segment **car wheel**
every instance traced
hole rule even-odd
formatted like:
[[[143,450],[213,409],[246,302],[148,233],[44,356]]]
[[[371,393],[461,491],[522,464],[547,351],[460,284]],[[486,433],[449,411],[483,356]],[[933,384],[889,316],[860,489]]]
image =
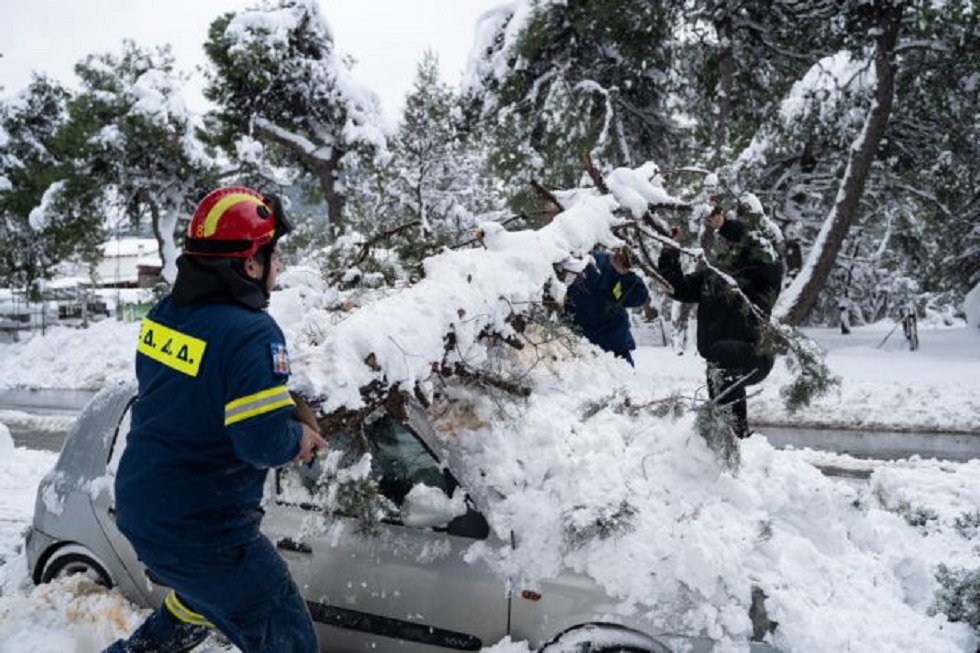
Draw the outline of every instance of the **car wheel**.
[[[80,574],[84,575],[97,584],[110,589],[113,585],[112,580],[101,561],[85,547],[72,544],[60,548],[51,555],[45,563],[40,577],[41,583],[46,583],[58,578],[64,578]]]
[[[555,651],[568,651],[568,653],[660,653],[668,651],[663,648],[650,648],[646,646],[639,646],[628,644],[617,645],[615,644],[604,644],[597,647],[587,644],[580,644],[572,648],[555,649]]]
[[[669,649],[646,635],[615,625],[588,625],[566,631],[541,649],[539,653],[669,653]]]

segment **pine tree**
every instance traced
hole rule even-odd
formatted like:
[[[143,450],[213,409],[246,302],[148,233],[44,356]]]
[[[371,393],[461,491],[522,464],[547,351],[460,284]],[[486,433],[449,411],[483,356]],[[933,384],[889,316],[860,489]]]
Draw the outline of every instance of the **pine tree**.
[[[372,244],[376,252],[383,249],[395,255],[393,260],[378,256],[363,256],[357,251],[339,252],[330,269],[343,270],[355,265],[363,272],[381,272],[389,281],[398,276],[410,275],[419,268],[422,259],[438,250],[471,239],[481,215],[497,208],[499,199],[487,181],[479,142],[466,133],[459,118],[459,96],[441,79],[437,57],[428,51],[418,66],[415,82],[406,98],[405,108],[397,130],[390,143],[388,155],[383,160],[355,158],[355,167],[351,167],[350,204],[351,223],[358,232],[357,242]]]
[[[71,142],[75,165],[65,179],[63,202],[73,213],[104,216],[124,215],[132,228],[147,220],[160,246],[165,279],[172,281],[176,274],[174,232],[179,217],[189,215],[196,203],[214,182],[216,174],[212,159],[197,137],[195,120],[180,95],[182,80],[174,70],[174,61],[169,47],[145,50],[126,40],[121,52],[90,55],[75,67],[83,88],[69,103],[69,118],[62,137]]]
[[[832,53],[840,47],[841,38],[835,27],[841,8],[840,3],[824,0],[780,0],[763,3],[746,0],[688,0],[680,16],[681,26],[672,66],[671,85],[674,106],[687,118],[686,138],[681,147],[689,160],[702,159],[702,165],[716,169],[749,145],[774,98],[783,98],[794,82],[804,74],[812,62]]]
[[[101,241],[103,232],[100,213],[73,213],[58,206],[57,199],[64,187],[63,178],[70,173],[74,150],[64,137],[69,91],[49,78],[35,76],[25,91],[0,103],[0,179],[3,183],[0,189],[0,283],[29,290],[33,299],[39,299],[37,281],[49,277],[56,263],[72,255],[92,261],[97,255],[96,245]]]
[[[440,78],[437,57],[428,51],[418,67],[416,80],[406,100],[406,107],[393,147],[393,162],[399,169],[393,190],[402,209],[398,213],[419,220],[425,233],[434,234],[438,240],[457,242],[470,233],[475,224],[472,219],[473,213],[486,208],[486,201],[481,202],[477,163],[467,150],[454,113],[458,106],[458,97]]]
[[[682,8],[678,2],[627,0],[616,2],[592,2],[572,0],[565,2],[530,2],[526,12],[500,11],[485,18],[491,22],[488,42],[476,44],[483,51],[466,92],[469,116],[476,128],[491,132],[496,145],[491,161],[498,174],[522,184],[535,177],[550,188],[575,186],[582,174],[581,153],[585,151],[612,165],[636,165],[648,159],[669,162],[675,131],[667,113],[667,85],[676,13]]]
[[[719,49],[737,51],[734,88],[721,91],[719,105],[729,102],[733,121],[728,145],[742,154],[731,168],[729,184],[757,192],[787,231],[790,240],[812,255],[809,280],[799,279],[787,296],[800,300],[796,307],[779,308],[789,319],[823,321],[836,317],[838,297],[848,296],[861,321],[893,316],[908,304],[956,303],[954,286],[942,278],[953,270],[961,290],[968,287],[977,236],[969,217],[975,214],[976,171],[976,92],[969,70],[976,70],[977,18],[970,3],[814,3],[777,2],[756,18],[751,6],[735,1],[703,4],[715,27],[728,26],[729,41],[718,36]],[[768,96],[754,92],[765,73],[774,92]],[[711,77],[688,74],[699,98],[709,91],[696,83]],[[852,144],[864,149],[859,157],[850,156]],[[954,223],[957,239],[943,238]],[[886,34],[893,33],[894,45],[882,45]],[[703,144],[707,125],[698,122]],[[753,142],[746,144],[745,135],[753,133]]]
[[[331,225],[342,231],[345,218],[344,162],[351,152],[365,152],[369,156],[387,146],[377,97],[353,83],[345,66],[335,57],[332,33],[315,0],[279,0],[275,7],[222,15],[211,24],[205,50],[212,65],[204,95],[219,107],[208,123],[213,140],[237,161],[245,144],[257,141],[267,148],[262,157],[273,164],[288,164],[314,177],[327,204]]]

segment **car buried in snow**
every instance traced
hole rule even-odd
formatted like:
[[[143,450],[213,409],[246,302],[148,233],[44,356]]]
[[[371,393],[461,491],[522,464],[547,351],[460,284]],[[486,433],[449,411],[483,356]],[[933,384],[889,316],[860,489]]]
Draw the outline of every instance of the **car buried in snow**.
[[[330,436],[332,468],[321,474],[324,458],[311,465],[288,465],[269,473],[263,530],[287,562],[314,618],[323,652],[392,651],[419,652],[476,651],[509,637],[543,653],[710,651],[715,647],[710,639],[655,632],[648,619],[631,618],[590,578],[569,573],[527,589],[514,585],[480,561],[468,561],[466,551],[477,540],[499,547],[520,546],[519,534],[498,542],[481,510],[480,497],[463,492],[454,473],[455,459],[438,460],[439,440],[421,407],[410,405],[404,423],[384,412],[366,424],[364,436],[339,433]],[[115,470],[129,429],[130,408],[136,396],[135,382],[104,389],[89,402],[68,434],[57,463],[39,485],[33,522],[25,541],[29,570],[36,584],[73,574],[85,574],[104,587],[115,588],[136,605],[155,608],[169,590],[153,582],[114,522],[113,487]],[[345,482],[345,470],[358,465],[370,451],[370,469],[362,474],[383,504],[395,508],[379,520],[365,521],[363,502],[339,500],[328,484]],[[435,490],[445,498],[444,502],[418,500]],[[750,642],[751,651],[774,651],[767,643]]]

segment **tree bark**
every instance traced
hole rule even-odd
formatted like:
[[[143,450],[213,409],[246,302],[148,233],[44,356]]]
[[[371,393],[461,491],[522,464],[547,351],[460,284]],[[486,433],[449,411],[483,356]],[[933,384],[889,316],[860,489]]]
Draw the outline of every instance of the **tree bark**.
[[[328,216],[330,225],[342,230],[345,223],[344,209],[346,204],[346,196],[337,190],[337,175],[341,166],[341,160],[346,153],[335,146],[332,150],[328,163],[314,168],[324,194],[328,209]]]
[[[774,311],[776,318],[789,325],[799,325],[808,315],[833,268],[844,239],[856,217],[867,178],[888,125],[894,97],[896,72],[895,47],[900,29],[903,9],[901,1],[882,0],[874,4],[879,31],[877,35],[874,63],[877,79],[877,84],[871,106],[861,133],[851,147],[846,168],[833,206],[820,231],[801,271],[786,290]]]
[[[144,205],[149,209],[151,217],[151,228],[157,243],[161,261],[161,277],[165,278],[162,272],[167,269],[167,262],[166,258],[168,253],[166,246],[165,237],[161,223],[160,206],[154,199],[148,189],[142,188],[137,191],[136,201]],[[165,280],[169,283],[173,280]]]
[[[265,120],[254,120],[254,128],[257,135],[262,139],[285,149],[295,156],[298,161],[317,177],[327,205],[329,222],[332,227],[342,228],[344,224],[344,209],[346,202],[345,196],[337,190],[337,174],[346,151],[339,147],[314,143],[302,136],[293,134]],[[329,157],[323,157],[324,150],[329,150]]]
[[[166,268],[167,262],[165,259],[166,254],[165,249],[164,233],[162,232],[159,207],[156,202],[147,200],[147,204],[151,213],[151,224],[153,233],[158,245],[159,252],[161,257],[162,269]]]
[[[713,160],[717,164],[723,160],[724,152],[729,140],[729,125],[732,112],[736,68],[732,40],[732,24],[731,17],[727,15],[722,19],[716,22],[715,27],[720,41],[718,71],[719,76],[718,85],[718,111],[714,134],[715,140],[714,145]]]

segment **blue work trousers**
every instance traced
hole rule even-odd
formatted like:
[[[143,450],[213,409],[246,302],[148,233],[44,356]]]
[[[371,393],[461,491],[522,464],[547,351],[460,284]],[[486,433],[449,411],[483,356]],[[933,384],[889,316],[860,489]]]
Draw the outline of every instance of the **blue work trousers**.
[[[161,583],[173,589],[179,599],[175,603],[171,597],[126,640],[120,640],[107,649],[105,653],[134,653],[189,650],[203,639],[207,632],[199,624],[202,616],[219,630],[244,653],[315,653],[319,650],[317,638],[308,609],[284,562],[267,538],[261,536],[245,544],[223,549],[196,548],[173,553],[165,553],[134,544],[141,560]]]

